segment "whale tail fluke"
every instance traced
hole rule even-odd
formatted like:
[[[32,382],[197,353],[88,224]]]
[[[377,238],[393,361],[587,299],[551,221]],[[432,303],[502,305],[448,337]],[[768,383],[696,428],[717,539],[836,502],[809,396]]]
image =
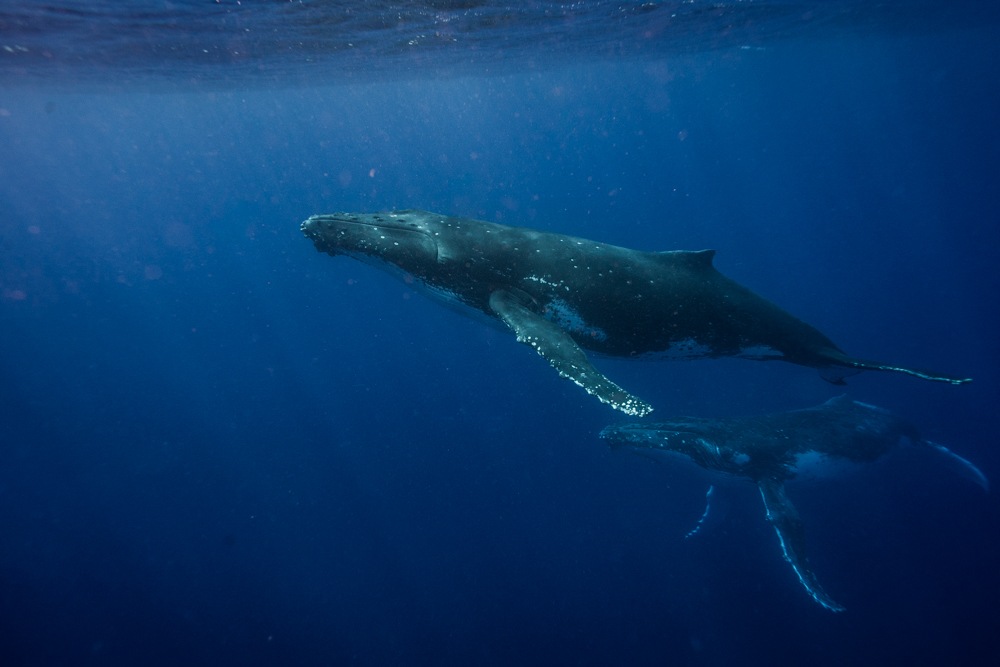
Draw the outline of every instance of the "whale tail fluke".
[[[982,471],[974,464],[970,461],[952,451],[943,445],[930,441],[924,441],[927,445],[936,450],[945,456],[953,468],[963,477],[979,485],[985,492],[989,493],[989,483],[988,479]]]
[[[829,361],[832,366],[852,369],[885,371],[901,373],[931,381],[944,382],[955,385],[967,384],[973,379],[939,373],[923,369],[912,368],[851,357],[838,350],[830,349],[823,351],[822,356]],[[843,384],[842,380],[834,384]]]

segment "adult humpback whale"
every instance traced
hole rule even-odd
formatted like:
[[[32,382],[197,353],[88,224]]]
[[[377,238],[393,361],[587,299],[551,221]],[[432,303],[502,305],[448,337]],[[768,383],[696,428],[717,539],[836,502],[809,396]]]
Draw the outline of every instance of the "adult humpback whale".
[[[776,359],[832,371],[884,370],[905,373],[926,379],[961,384],[970,380],[849,357],[822,333],[718,272],[712,265],[714,250],[643,252],[574,237],[415,210],[377,214],[340,213],[311,216],[300,227],[320,251],[333,255],[346,255],[412,276],[433,294],[503,321],[515,332],[518,341],[530,345],[561,374],[607,404],[630,415],[643,416],[653,407],[616,385],[594,368],[581,348],[613,356],[634,357],[655,353],[680,358],[739,356],[756,359]]]
[[[777,533],[785,557],[812,598],[826,609],[833,611],[844,610],[819,585],[806,553],[803,525],[798,512],[786,495],[784,484],[801,466],[820,465],[827,459],[863,463],[874,461],[904,442],[938,451],[960,472],[988,490],[988,480],[976,466],[941,445],[922,439],[913,426],[881,408],[854,401],[842,395],[814,408],[755,417],[720,419],[681,417],[654,424],[625,424],[606,427],[600,434],[614,448],[627,448],[639,453],[687,457],[704,468],[750,479],[757,485],[763,500],[767,518]]]

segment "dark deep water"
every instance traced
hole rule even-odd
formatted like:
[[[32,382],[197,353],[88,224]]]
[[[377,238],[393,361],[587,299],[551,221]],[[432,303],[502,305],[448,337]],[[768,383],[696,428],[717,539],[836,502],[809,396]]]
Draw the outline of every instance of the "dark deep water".
[[[415,207],[566,233],[649,250],[716,248],[718,269],[815,325],[852,354],[975,377],[971,385],[955,387],[869,372],[847,380],[851,397],[892,409],[1000,480],[998,314],[1000,23],[973,3],[880,3],[845,3],[526,3],[517,9],[489,3],[131,3],[149,10],[117,18],[110,3],[25,3],[0,15],[0,665],[676,664],[693,665],[991,664],[1000,657],[1000,510],[996,498],[914,451],[843,478],[792,485],[820,582],[848,611],[832,615],[810,601],[783,560],[753,485],[606,449],[596,434],[620,416],[563,379],[512,336],[438,306],[398,280],[352,260],[319,255],[297,227],[311,213]],[[598,358],[595,365],[657,407],[655,415],[740,415],[807,407],[842,392],[805,367],[738,360],[647,363]],[[686,541],[713,480],[719,500],[713,522]]]

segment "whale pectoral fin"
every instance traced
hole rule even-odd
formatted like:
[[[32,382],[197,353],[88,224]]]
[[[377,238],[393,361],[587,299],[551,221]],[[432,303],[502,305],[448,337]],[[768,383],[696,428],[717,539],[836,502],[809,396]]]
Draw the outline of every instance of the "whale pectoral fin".
[[[611,381],[593,367],[586,355],[568,333],[532,310],[514,294],[506,290],[497,290],[491,294],[489,304],[494,313],[514,331],[518,341],[529,345],[553,366],[562,377],[569,379],[606,404],[629,415],[644,416],[653,410],[649,404],[632,395]]]
[[[796,509],[786,495],[783,482],[771,479],[764,479],[757,482],[765,506],[767,518],[776,531],[786,560],[790,563],[800,582],[814,600],[826,609],[835,612],[845,611],[843,607],[830,598],[821,587],[810,567],[806,553],[803,524]]]

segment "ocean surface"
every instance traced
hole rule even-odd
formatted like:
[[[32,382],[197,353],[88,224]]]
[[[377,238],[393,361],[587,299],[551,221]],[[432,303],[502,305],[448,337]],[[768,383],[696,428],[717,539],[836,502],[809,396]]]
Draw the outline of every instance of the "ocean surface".
[[[595,366],[657,408],[651,417],[752,415],[809,407],[841,394],[890,409],[1000,481],[1000,313],[1000,74],[1000,11],[995,3],[964,1],[480,2],[24,1],[0,6],[0,665],[980,665],[1000,661],[1000,502],[927,452],[911,449],[836,478],[794,480],[788,490],[803,517],[813,570],[845,612],[829,613],[810,599],[787,564],[752,483],[609,449],[597,436],[604,426],[629,420],[563,379],[512,334],[441,307],[406,282],[351,259],[318,254],[298,225],[313,213],[417,208],[579,236],[645,250],[716,249],[719,270],[823,331],[849,354],[975,378],[961,387],[871,371],[831,386],[811,367],[733,359],[657,362],[594,357]],[[700,531],[688,538],[714,485],[713,509]]]

